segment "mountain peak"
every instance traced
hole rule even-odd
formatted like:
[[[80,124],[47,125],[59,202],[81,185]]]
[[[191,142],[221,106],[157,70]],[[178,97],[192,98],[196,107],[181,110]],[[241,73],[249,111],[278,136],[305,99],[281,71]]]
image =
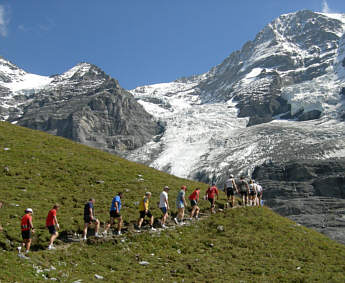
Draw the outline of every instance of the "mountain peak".
[[[94,65],[86,62],[82,62],[65,72],[59,77],[62,79],[72,79],[72,80],[83,77],[86,75],[93,76],[104,75],[104,73],[101,69]]]

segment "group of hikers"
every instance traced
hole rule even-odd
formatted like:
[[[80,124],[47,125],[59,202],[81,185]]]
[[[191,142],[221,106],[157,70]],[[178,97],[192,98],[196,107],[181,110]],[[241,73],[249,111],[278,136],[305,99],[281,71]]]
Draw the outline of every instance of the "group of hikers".
[[[234,176],[231,174],[224,184],[224,191],[227,196],[227,202],[224,207],[235,207],[235,193],[241,194],[241,206],[258,206],[262,205],[262,187],[253,180],[247,182],[242,175],[239,180],[235,180]],[[90,225],[94,225],[95,233],[95,237],[101,237],[106,236],[110,228],[117,220],[117,235],[121,235],[121,231],[123,223],[121,212],[123,192],[119,192],[112,200],[109,213],[110,219],[101,235],[99,232],[100,228],[100,222],[95,216],[94,210],[95,198],[90,198],[84,207],[84,217],[83,240],[87,240],[87,233]],[[32,239],[32,234],[35,232],[32,220],[33,209],[27,208],[24,215],[21,220],[21,228],[23,241],[22,246],[17,248],[19,252],[25,247],[25,253],[29,253]],[[149,225],[151,230],[156,230],[153,226],[154,222],[154,218],[150,210],[150,206],[151,192],[146,192],[139,203],[139,218],[135,229],[140,231],[145,217],[149,217]],[[55,249],[54,242],[59,235],[57,231],[60,227],[57,218],[57,212],[60,206],[56,203],[48,213],[46,220],[46,226],[50,234],[50,240],[48,250]],[[183,225],[184,223],[185,208],[188,206],[186,198],[186,193],[187,187],[183,185],[177,195],[176,203],[177,213],[173,220],[176,224]],[[158,206],[162,213],[160,224],[163,229],[166,228],[166,222],[168,218],[168,213],[170,209],[168,199],[169,187],[166,185],[160,195]],[[189,196],[191,211],[189,216],[189,220],[198,219],[200,210],[199,205],[200,188],[196,188]],[[204,200],[210,201],[210,210],[211,214],[215,213],[215,202],[219,195],[219,191],[214,183],[207,190],[204,196]]]

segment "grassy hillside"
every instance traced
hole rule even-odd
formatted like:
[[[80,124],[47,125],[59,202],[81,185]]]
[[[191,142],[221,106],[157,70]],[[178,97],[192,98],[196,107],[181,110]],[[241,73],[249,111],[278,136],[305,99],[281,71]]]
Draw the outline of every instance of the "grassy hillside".
[[[0,201],[4,201],[4,206],[0,211],[0,222],[5,230],[0,233],[0,282],[39,282],[53,277],[62,282],[101,282],[94,274],[102,276],[104,282],[296,282],[345,282],[345,247],[332,241],[318,233],[298,225],[277,215],[266,208],[246,208],[227,210],[191,225],[155,233],[129,233],[108,242],[101,240],[70,244],[59,241],[57,251],[46,251],[49,236],[44,226],[47,212],[56,201],[62,205],[58,215],[62,231],[80,232],[83,225],[82,215],[84,204],[89,197],[96,197],[96,215],[103,222],[107,221],[110,202],[116,192],[125,191],[123,213],[126,226],[137,221],[138,213],[136,203],[148,189],[152,192],[152,211],[155,216],[161,216],[155,204],[163,186],[168,185],[172,188],[169,194],[171,207],[175,209],[174,202],[179,187],[184,183],[190,188],[200,186],[205,193],[206,185],[180,179],[138,164],[132,163],[112,155],[71,142],[67,140],[5,123],[0,123]],[[34,209],[34,223],[37,230],[34,239],[33,251],[29,260],[20,259],[16,254],[15,248],[21,240],[19,228],[19,221],[26,206]],[[223,205],[225,199],[223,195],[218,205]],[[209,205],[204,200],[201,207],[205,208]],[[149,265],[139,265],[144,260]]]

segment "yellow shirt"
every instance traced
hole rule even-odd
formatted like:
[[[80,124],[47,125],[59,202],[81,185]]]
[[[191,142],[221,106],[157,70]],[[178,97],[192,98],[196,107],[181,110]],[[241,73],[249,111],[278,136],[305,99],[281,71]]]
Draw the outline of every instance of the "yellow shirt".
[[[142,200],[140,201],[139,206],[139,211],[144,211],[149,209],[149,201],[148,197],[144,196]]]

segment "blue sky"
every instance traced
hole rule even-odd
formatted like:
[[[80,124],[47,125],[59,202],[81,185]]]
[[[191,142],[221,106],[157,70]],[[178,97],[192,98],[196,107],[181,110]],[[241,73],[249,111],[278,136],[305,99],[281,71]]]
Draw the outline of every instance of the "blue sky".
[[[287,0],[243,0],[239,1],[225,0],[84,0],[0,0],[0,55],[31,73],[46,75],[62,73],[80,62],[90,62],[100,67],[107,73],[118,80],[121,86],[128,89],[141,85],[172,81],[178,78],[206,72],[214,66],[219,64],[231,53],[241,48],[246,41],[252,40],[263,27],[281,14],[307,9],[314,11],[323,11],[345,13],[345,0]]]

